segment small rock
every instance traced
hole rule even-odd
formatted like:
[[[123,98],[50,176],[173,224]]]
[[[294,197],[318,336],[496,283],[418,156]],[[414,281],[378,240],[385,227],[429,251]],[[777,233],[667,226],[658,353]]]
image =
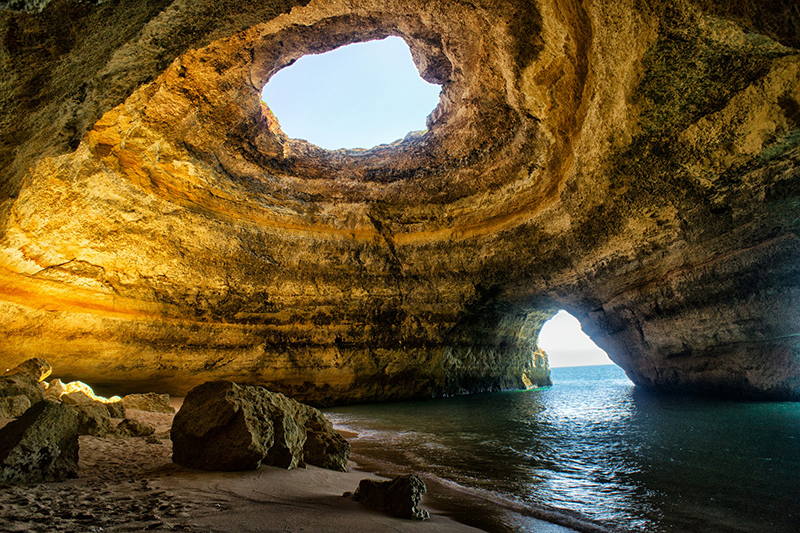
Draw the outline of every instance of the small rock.
[[[125,408],[160,413],[174,414],[175,410],[170,403],[170,398],[168,394],[160,394],[152,393],[134,394],[127,395],[122,398],[122,402]]]
[[[78,475],[78,424],[76,416],[70,408],[58,403],[47,401],[41,401],[34,405],[17,420],[0,429],[0,481],[14,484],[53,481],[61,481]]]
[[[96,395],[92,387],[85,383],[78,381],[73,381],[64,385],[64,395],[69,395],[69,399],[65,402],[73,404],[93,402],[93,401],[107,404],[122,401],[118,395],[111,398],[107,398]],[[63,396],[61,401],[64,401]]]
[[[429,518],[429,512],[416,508],[427,489],[424,482],[417,475],[402,475],[393,480],[381,482],[370,479],[361,480],[358,488],[352,497],[364,505],[387,513],[393,516],[409,519],[424,520]]]
[[[89,395],[82,391],[75,392],[65,393],[60,396],[60,400],[65,404],[76,407],[83,406],[94,406],[106,412],[105,416],[113,418],[125,418],[125,408],[121,401],[114,402],[102,401],[106,399],[92,395]],[[101,398],[101,400],[96,399]]]
[[[117,425],[117,429],[122,433],[135,437],[151,436],[155,432],[155,428],[151,426],[132,419],[124,419]]]
[[[80,405],[91,404],[95,402],[94,398],[82,391],[76,391],[74,392],[66,392],[61,395],[60,400],[65,404],[75,406]]]
[[[145,438],[145,442],[149,444],[160,444],[161,440],[162,439],[160,439],[154,435],[150,435]]]

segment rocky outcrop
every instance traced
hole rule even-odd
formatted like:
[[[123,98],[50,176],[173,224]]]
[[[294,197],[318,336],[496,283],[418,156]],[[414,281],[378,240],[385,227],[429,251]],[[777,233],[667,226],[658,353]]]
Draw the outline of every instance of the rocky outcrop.
[[[41,382],[50,372],[50,368],[46,361],[39,359],[29,359],[14,368],[7,371],[0,379],[0,418],[16,418],[21,416],[34,404],[45,399],[45,387]]]
[[[13,484],[38,482],[61,481],[78,475],[78,424],[75,416],[69,408],[60,404],[48,401],[40,401],[25,412],[23,416],[0,429],[0,481]]]
[[[393,480],[380,482],[370,479],[361,480],[358,488],[353,495],[353,499],[368,507],[379,510],[400,518],[420,520],[429,519],[429,513],[417,507],[422,497],[427,490],[424,482],[417,475],[403,475],[397,477]]]
[[[48,362],[41,358],[31,358],[21,363],[15,367],[5,372],[4,376],[9,376],[22,373],[30,375],[40,382],[47,378],[52,373],[52,368]]]
[[[106,407],[98,402],[96,403],[85,403],[70,406],[76,416],[78,423],[78,431],[79,435],[90,435],[103,438],[119,436],[116,425],[112,420]]]
[[[303,466],[307,463],[331,469],[345,471],[350,445],[333,430],[332,426],[319,411],[261,387],[241,386],[224,380],[200,385],[189,392],[174,420],[171,432],[174,462],[185,467],[206,470],[234,471],[256,469],[262,464],[288,468]]]
[[[46,387],[45,394],[48,399],[56,400],[60,400],[61,396],[65,394],[66,390],[63,384],[60,379],[56,378],[46,383]]]
[[[175,409],[170,405],[170,399],[168,394],[149,393],[141,393],[139,394],[132,394],[124,396],[121,401],[123,406],[127,409],[134,409],[151,412],[171,414],[175,413]]]
[[[212,379],[246,380],[315,404],[418,397],[548,384],[547,356],[537,349],[537,334],[543,323],[561,307],[579,318],[590,336],[641,386],[743,397],[800,399],[800,246],[797,207],[800,197],[800,59],[795,2],[775,0],[762,10],[729,2],[617,0],[593,3],[552,0],[459,3],[443,0],[230,2],[121,0],[117,2],[14,2],[23,11],[0,10],[1,61],[6,75],[0,85],[0,193],[0,356],[11,365],[40,353],[66,373],[128,392],[157,389],[179,394]],[[427,131],[372,150],[329,152],[285,136],[258,92],[270,76],[302,55],[391,34],[405,38],[423,78],[443,85],[440,104],[428,119]]]

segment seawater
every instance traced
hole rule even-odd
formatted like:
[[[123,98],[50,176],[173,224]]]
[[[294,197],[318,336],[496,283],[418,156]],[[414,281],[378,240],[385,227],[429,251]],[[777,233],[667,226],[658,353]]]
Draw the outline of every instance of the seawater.
[[[634,387],[617,365],[552,368],[553,387],[545,389],[484,394],[415,402],[343,407],[326,411],[338,427],[358,433],[353,449],[358,456],[393,472],[413,472],[464,490],[511,510],[529,509],[535,517],[544,512],[573,517],[614,531],[671,532],[800,532],[800,403],[751,403],[659,395]],[[525,520],[506,522],[497,530],[526,530]]]

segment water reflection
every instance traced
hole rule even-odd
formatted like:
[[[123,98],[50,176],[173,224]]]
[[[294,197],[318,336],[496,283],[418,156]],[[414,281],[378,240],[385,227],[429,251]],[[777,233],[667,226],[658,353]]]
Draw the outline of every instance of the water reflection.
[[[766,523],[771,531],[795,531],[794,525],[800,521],[798,487],[800,479],[800,404],[741,404],[654,396],[636,389],[616,366],[553,369],[555,387],[539,391],[488,394],[425,402],[341,408],[331,411],[336,422],[362,432],[354,447],[359,453],[392,463],[394,470],[424,472],[462,485],[513,498],[526,504],[577,512],[597,522],[631,531],[762,531]]]

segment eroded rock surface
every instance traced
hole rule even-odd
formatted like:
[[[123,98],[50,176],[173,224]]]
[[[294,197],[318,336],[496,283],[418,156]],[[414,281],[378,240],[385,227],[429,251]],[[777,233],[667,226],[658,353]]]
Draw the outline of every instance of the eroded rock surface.
[[[0,252],[0,355],[10,365],[40,353],[67,374],[128,391],[158,388],[180,394],[210,379],[254,382],[316,404],[426,396],[541,385],[549,382],[547,356],[537,349],[537,331],[560,307],[568,310],[639,386],[756,397],[800,399],[800,178],[800,56],[795,2],[774,0],[755,10],[736,3],[614,1],[582,3],[554,0],[461,3],[444,0],[228,2],[122,0],[118,2],[14,2],[23,11],[0,10],[3,76],[0,87]],[[300,56],[391,34],[406,38],[423,78],[443,85],[441,103],[428,119],[428,131],[373,150],[328,152],[285,136],[258,94],[270,75]]]
[[[52,368],[48,362],[41,358],[32,358],[23,362],[11,369],[6,371],[4,375],[9,376],[22,373],[30,375],[40,382],[47,378],[52,373]]]
[[[263,464],[290,469],[308,464],[341,471],[346,469],[350,446],[332,427],[319,411],[277,393],[270,392],[262,387],[242,386],[226,381],[217,381],[200,385],[189,392],[174,420],[171,431],[174,462],[185,467],[206,470],[234,471],[256,469]]]
[[[78,424],[75,414],[66,406],[51,401],[40,401],[25,412],[23,416],[0,429],[0,481],[13,484],[56,481],[61,481],[78,475]]]
[[[33,374],[21,372],[6,376],[0,376],[0,418],[18,418],[33,405],[45,398],[45,391],[44,387]]]
[[[175,412],[174,408],[170,405],[170,399],[168,394],[149,393],[139,393],[137,394],[130,394],[123,397],[122,402],[125,408],[153,412],[171,414]]]
[[[401,475],[392,480],[380,482],[370,479],[364,479],[360,481],[359,486],[352,498],[368,507],[379,510],[400,518],[420,520],[429,519],[429,513],[417,507],[427,490],[425,483],[417,475]]]

